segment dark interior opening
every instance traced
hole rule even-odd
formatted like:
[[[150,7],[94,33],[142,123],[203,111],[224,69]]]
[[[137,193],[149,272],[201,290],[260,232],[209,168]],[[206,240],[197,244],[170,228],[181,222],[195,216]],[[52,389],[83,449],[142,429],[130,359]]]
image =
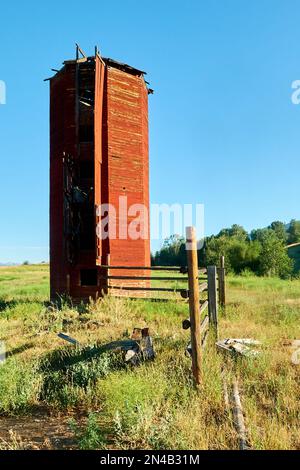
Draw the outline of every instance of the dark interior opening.
[[[82,143],[93,142],[94,138],[94,126],[92,125],[80,125],[79,128],[79,141]]]
[[[97,286],[97,269],[81,269],[80,272],[80,282],[81,286]]]
[[[95,240],[96,233],[95,220],[93,211],[93,207],[91,207],[90,210],[83,211],[85,212],[81,214],[80,240],[80,250],[91,250],[95,249],[96,238]]]
[[[94,179],[94,162],[91,160],[87,160],[85,161],[81,161],[79,162],[79,166],[80,178],[85,179]]]

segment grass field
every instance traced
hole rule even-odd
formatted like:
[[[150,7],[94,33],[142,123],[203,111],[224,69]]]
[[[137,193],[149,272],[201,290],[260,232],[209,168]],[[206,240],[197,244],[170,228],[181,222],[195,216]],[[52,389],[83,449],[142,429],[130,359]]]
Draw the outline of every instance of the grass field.
[[[38,448],[185,449],[238,449],[238,441],[232,418],[224,404],[221,369],[229,381],[233,375],[238,376],[250,446],[255,449],[300,449],[300,393],[299,366],[291,363],[291,340],[300,339],[300,280],[288,281],[250,277],[228,277],[227,282],[228,307],[226,317],[220,314],[220,338],[235,337],[250,337],[261,341],[260,356],[253,358],[241,358],[234,361],[216,353],[213,342],[208,343],[203,362],[203,383],[199,393],[192,387],[191,360],[185,354],[185,348],[189,340],[189,332],[181,329],[181,321],[188,317],[188,306],[181,302],[164,302],[134,301],[109,297],[90,305],[73,308],[66,303],[59,310],[47,304],[49,288],[48,265],[0,268],[0,338],[5,344],[8,358],[0,367],[0,449]],[[67,332],[86,346],[129,337],[133,328],[150,326],[157,356],[155,360],[133,368],[125,365],[118,355],[107,353],[93,359],[58,338],[57,333],[61,331]]]

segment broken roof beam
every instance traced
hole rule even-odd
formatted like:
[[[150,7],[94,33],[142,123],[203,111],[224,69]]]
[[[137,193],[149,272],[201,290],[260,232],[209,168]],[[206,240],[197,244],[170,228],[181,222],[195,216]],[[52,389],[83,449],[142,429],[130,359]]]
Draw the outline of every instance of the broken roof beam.
[[[115,68],[117,68],[125,72],[127,72],[136,75],[144,75],[148,74],[146,72],[133,67],[127,64],[119,62],[110,58],[103,58],[103,59],[107,66],[111,66]]]
[[[85,54],[81,48],[78,43],[74,43],[76,44],[76,60],[80,59],[79,58],[79,53],[81,54],[83,58],[87,58],[86,54]]]

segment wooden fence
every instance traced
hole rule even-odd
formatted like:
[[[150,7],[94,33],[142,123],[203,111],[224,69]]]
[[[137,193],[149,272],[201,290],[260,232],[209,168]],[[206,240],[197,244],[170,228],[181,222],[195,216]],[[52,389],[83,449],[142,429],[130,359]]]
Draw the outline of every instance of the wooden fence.
[[[201,366],[203,351],[206,345],[209,334],[212,333],[215,340],[218,340],[218,316],[219,308],[225,315],[226,300],[224,255],[220,259],[220,266],[210,266],[200,269],[198,267],[197,240],[195,227],[186,227],[187,255],[187,266],[180,267],[160,266],[113,266],[109,264],[100,266],[107,273],[101,278],[107,280],[107,291],[122,292],[124,297],[124,292],[142,293],[142,296],[136,296],[131,298],[154,300],[170,300],[170,298],[153,297],[153,293],[161,292],[171,294],[174,300],[174,294],[180,294],[181,300],[188,302],[190,317],[182,322],[182,327],[191,331],[191,349],[193,374],[196,385],[201,384]],[[161,285],[164,281],[186,283],[186,287],[165,287]],[[124,275],[120,274],[114,275],[113,271],[143,271],[142,275]],[[165,275],[159,276],[151,275],[151,272],[159,272],[157,271],[178,273],[178,276]],[[161,281],[159,286],[152,286],[149,281]],[[142,281],[147,281],[148,285],[138,285]],[[121,286],[115,283],[124,281]],[[135,284],[128,286],[128,281]]]
[[[116,266],[108,264],[99,266],[106,273],[99,278],[107,281],[106,292],[116,296],[129,297],[133,299],[143,299],[159,301],[174,300],[182,300],[187,302],[189,297],[189,272],[187,266]],[[204,268],[198,270],[199,276],[199,280],[207,280],[206,275],[207,270]],[[184,284],[184,286],[179,286],[173,287],[164,283],[174,282],[180,285]],[[203,282],[200,287],[201,290],[207,290],[207,283]],[[164,275],[155,275],[156,272],[162,272]],[[125,275],[119,273],[123,271],[129,271]],[[130,271],[135,271],[135,275],[129,275]],[[143,271],[141,275],[137,275],[136,271]],[[162,293],[163,297],[158,297],[156,293]],[[113,273],[117,270],[117,274]],[[159,285],[154,285],[156,283]]]
[[[188,227],[186,230],[186,238],[190,248],[187,252],[189,280],[189,303],[190,319],[183,322],[183,329],[191,328],[191,344],[192,366],[195,383],[197,385],[201,384],[202,356],[210,330],[213,334],[215,341],[218,339],[218,311],[220,306],[225,314],[226,293],[225,284],[225,265],[223,256],[220,258],[220,267],[212,266],[207,266],[207,282],[199,283],[197,251],[197,239],[194,227]],[[207,291],[207,298],[202,299],[200,294]]]

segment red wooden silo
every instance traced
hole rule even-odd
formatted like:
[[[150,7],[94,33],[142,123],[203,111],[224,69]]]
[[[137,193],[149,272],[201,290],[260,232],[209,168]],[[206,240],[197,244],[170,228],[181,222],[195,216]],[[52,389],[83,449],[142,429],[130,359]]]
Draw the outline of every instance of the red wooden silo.
[[[150,266],[150,252],[149,229],[144,237],[133,239],[128,236],[128,228],[136,216],[133,204],[141,204],[145,209],[145,224],[149,226],[149,163],[148,140],[148,89],[142,71],[110,59],[101,58],[97,52],[94,56],[65,61],[62,68],[50,80],[50,280],[51,300],[66,294],[76,300],[86,300],[90,297],[96,298],[107,285],[106,270],[102,265],[137,267]],[[116,214],[116,238],[102,239],[96,236],[96,225],[100,221],[96,209],[101,204],[111,204]],[[110,275],[121,276],[144,276],[150,273],[145,271],[110,269]],[[141,281],[112,280],[108,283],[118,286],[141,286],[145,284]],[[120,217],[119,203],[125,202],[131,214],[126,218]],[[109,225],[113,222],[110,216]]]

